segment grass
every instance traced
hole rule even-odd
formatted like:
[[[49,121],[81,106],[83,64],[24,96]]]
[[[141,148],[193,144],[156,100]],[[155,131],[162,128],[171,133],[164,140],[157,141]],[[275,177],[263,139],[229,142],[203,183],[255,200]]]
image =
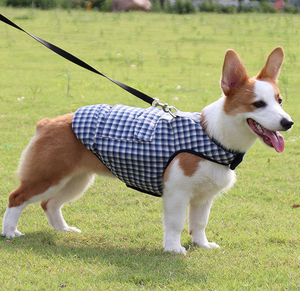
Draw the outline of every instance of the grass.
[[[79,11],[48,11],[2,8],[0,12],[28,31],[69,51],[109,76],[186,111],[198,111],[221,96],[219,81],[225,50],[231,47],[239,53],[251,75],[255,75],[263,65],[270,51],[277,45],[284,46],[286,57],[279,86],[285,99],[284,106],[296,122],[294,128],[285,134],[286,148],[282,155],[258,142],[247,154],[244,161],[236,170],[238,180],[233,189],[216,199],[211,212],[207,233],[208,239],[221,245],[222,249],[206,250],[193,247],[186,227],[182,236],[182,244],[189,249],[187,256],[174,255],[162,252],[161,200],[126,188],[121,182],[98,178],[82,199],[63,208],[67,223],[82,230],[81,234],[55,232],[48,225],[42,209],[37,205],[28,206],[20,218],[19,229],[27,235],[14,240],[0,238],[1,290],[138,290],[300,290],[300,226],[300,209],[291,206],[300,204],[298,190],[299,172],[299,88],[300,20],[297,15],[275,14],[256,14],[222,15],[218,14],[175,15],[132,13],[117,14]],[[98,103],[121,104],[148,107],[143,103],[103,78],[75,66],[49,51],[23,33],[0,23],[0,137],[0,194],[0,218],[4,213],[7,203],[7,196],[18,184],[15,174],[20,154],[34,133],[35,123],[42,118],[55,116],[74,111],[81,106]]]

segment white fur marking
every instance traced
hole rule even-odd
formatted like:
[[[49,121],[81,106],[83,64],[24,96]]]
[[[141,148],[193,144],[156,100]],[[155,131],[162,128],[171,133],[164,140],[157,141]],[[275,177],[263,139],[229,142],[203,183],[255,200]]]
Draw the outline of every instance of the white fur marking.
[[[168,180],[164,183],[163,208],[164,232],[164,250],[185,254],[186,250],[180,243],[181,233],[184,227],[186,218],[186,208],[190,203],[189,216],[189,228],[192,234],[193,244],[206,248],[218,248],[217,244],[208,242],[205,233],[205,228],[207,224],[210,210],[213,200],[218,193],[231,187],[235,181],[235,173],[228,168],[208,161],[201,161],[197,170],[193,176],[185,176],[183,171],[179,165],[179,161],[175,160],[170,170]]]
[[[74,200],[80,197],[89,186],[93,183],[94,179],[94,175],[87,173],[84,173],[73,176],[66,184],[57,194],[57,195],[48,201],[45,213],[47,218],[50,225],[57,230],[62,231],[82,232],[80,230],[74,227],[69,227],[65,221],[62,214],[61,210],[62,206],[66,203]]]
[[[23,210],[23,209],[29,204],[25,202],[23,205],[16,207],[7,208],[4,215],[3,219],[2,230],[2,235],[7,237],[8,238],[12,238],[21,236],[23,234],[17,230],[17,226],[20,215]]]
[[[49,188],[44,193],[34,196],[27,201],[22,204],[22,205],[15,207],[7,208],[5,213],[4,215],[2,227],[2,235],[7,237],[8,238],[12,238],[17,237],[23,235],[20,231],[17,230],[18,221],[21,214],[24,209],[28,204],[38,202],[42,200],[47,199],[51,197],[57,193],[70,179],[70,177],[63,179],[59,184]]]
[[[66,231],[76,232],[80,233],[82,231],[74,227],[69,227],[65,221],[62,215],[61,208],[51,208],[46,210],[45,212],[46,216],[50,225],[57,230],[68,232]]]
[[[253,112],[248,114],[246,118],[251,118],[269,130],[274,131],[280,131],[285,130],[281,124],[282,119],[292,120],[291,118],[283,109],[278,103],[275,98],[275,92],[273,88],[270,83],[263,81],[256,81],[254,87],[254,92],[257,97],[254,101],[258,101],[260,100],[266,102],[267,106],[256,110]]]
[[[70,181],[71,177],[66,177],[68,178],[63,179],[56,185],[48,188],[45,192],[38,195],[33,196],[33,197],[28,200],[29,203],[34,203],[39,202],[43,200],[46,200],[52,197],[59,191]]]

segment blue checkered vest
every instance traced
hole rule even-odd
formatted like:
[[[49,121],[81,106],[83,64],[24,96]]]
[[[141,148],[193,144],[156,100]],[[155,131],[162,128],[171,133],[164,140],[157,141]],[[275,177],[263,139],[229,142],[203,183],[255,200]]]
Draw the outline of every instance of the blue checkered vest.
[[[120,105],[110,106],[105,104],[97,105],[82,107],[74,115],[72,124],[73,130],[78,139],[106,165],[115,176],[132,188],[156,196],[161,196],[163,192],[163,175],[166,168],[175,156],[182,152],[188,152],[222,165],[229,166],[233,170],[242,160],[243,154],[224,149],[209,137],[201,126],[199,113],[184,113],[174,119],[161,109],[153,107],[145,109]]]

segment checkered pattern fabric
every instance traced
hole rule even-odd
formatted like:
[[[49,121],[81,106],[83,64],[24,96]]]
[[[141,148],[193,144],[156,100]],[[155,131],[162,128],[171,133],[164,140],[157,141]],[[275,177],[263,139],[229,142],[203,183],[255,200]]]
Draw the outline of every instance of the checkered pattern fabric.
[[[143,192],[161,197],[163,189],[163,173],[170,162],[179,152],[189,152],[214,162],[227,166],[233,163],[238,154],[224,149],[218,145],[207,136],[201,125],[199,113],[189,113],[179,117],[173,118],[162,110],[154,107],[145,109],[120,105],[110,106],[105,104],[82,107],[76,112],[73,119],[73,130],[78,139],[91,151],[110,169],[113,174],[130,187]]]

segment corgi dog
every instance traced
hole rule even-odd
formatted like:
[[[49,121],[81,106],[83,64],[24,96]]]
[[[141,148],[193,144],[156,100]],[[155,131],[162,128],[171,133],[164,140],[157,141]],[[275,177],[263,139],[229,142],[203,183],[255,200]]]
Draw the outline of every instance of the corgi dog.
[[[20,237],[22,233],[16,228],[22,211],[29,203],[40,202],[50,225],[57,230],[66,231],[81,232],[77,228],[68,226],[63,217],[61,209],[64,204],[81,196],[93,181],[95,174],[115,177],[116,175],[95,153],[90,150],[78,139],[73,130],[72,125],[74,113],[51,119],[44,119],[37,123],[36,133],[22,154],[18,171],[19,187],[10,193],[8,205],[3,218],[2,235],[8,238]],[[233,50],[227,50],[224,61],[221,79],[222,98],[205,107],[199,115],[199,119],[206,133],[209,137],[231,153],[246,153],[259,138],[263,143],[279,152],[284,151],[284,139],[278,131],[287,131],[294,125],[291,117],[282,109],[282,98],[277,86],[278,78],[284,57],[284,53],[282,47],[277,47],[270,54],[264,66],[256,77],[250,78],[240,56]],[[220,247],[215,243],[208,241],[205,231],[212,203],[214,199],[220,192],[228,189],[234,184],[236,177],[231,167],[211,160],[187,150],[182,150],[174,154],[161,175],[162,191],[164,234],[164,251],[186,254],[186,249],[181,244],[181,234],[185,225],[187,207],[189,206],[189,229],[194,245],[208,249]]]

